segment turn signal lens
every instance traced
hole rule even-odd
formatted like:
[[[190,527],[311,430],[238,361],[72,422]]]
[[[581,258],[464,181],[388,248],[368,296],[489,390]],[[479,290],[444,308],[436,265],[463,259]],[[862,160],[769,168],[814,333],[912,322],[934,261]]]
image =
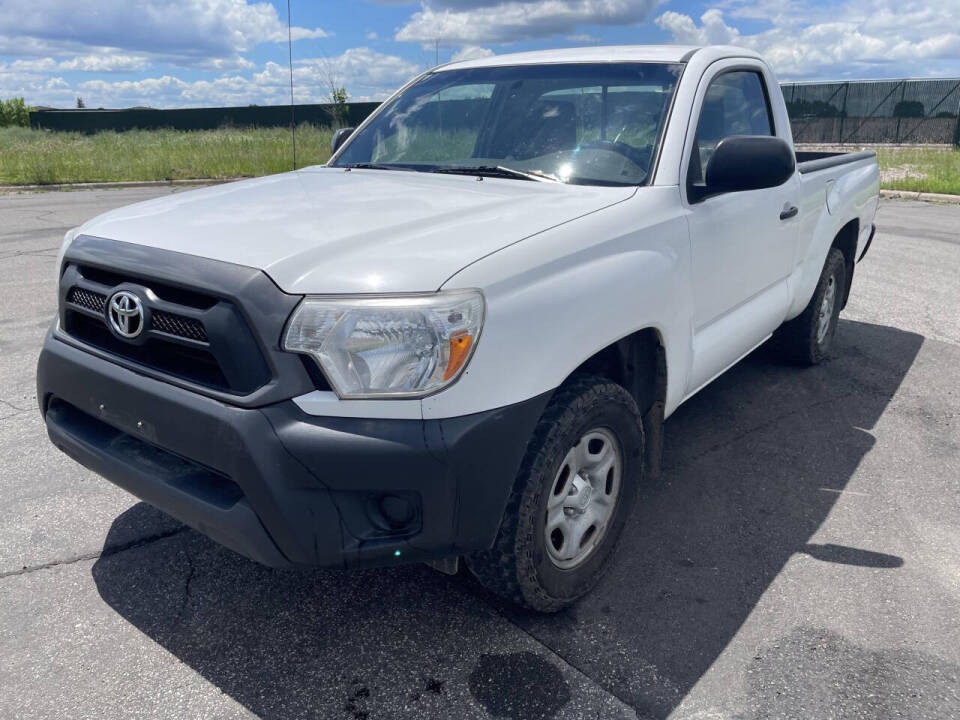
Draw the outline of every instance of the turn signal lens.
[[[473,345],[473,337],[464,330],[450,339],[449,358],[446,370],[443,375],[443,380],[447,381],[457,375],[468,359]]]

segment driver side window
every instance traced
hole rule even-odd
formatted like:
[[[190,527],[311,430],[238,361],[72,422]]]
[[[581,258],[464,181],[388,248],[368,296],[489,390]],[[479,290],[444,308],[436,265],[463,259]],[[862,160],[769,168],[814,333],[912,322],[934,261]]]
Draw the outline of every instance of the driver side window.
[[[759,72],[742,70],[723,73],[712,80],[704,97],[689,166],[687,182],[690,187],[703,187],[707,165],[716,147],[722,139],[734,135],[774,135],[774,127],[769,104],[763,80]]]

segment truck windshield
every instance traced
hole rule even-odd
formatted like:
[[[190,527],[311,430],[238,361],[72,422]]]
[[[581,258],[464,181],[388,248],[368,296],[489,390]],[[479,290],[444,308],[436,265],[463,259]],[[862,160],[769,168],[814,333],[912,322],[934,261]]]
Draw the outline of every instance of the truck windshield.
[[[488,67],[432,72],[413,84],[382,108],[369,124],[353,136],[332,166],[339,167],[366,167],[452,173],[473,173],[525,180],[547,180],[586,185],[642,185],[648,181],[682,65],[662,63],[573,63],[540,65]]]

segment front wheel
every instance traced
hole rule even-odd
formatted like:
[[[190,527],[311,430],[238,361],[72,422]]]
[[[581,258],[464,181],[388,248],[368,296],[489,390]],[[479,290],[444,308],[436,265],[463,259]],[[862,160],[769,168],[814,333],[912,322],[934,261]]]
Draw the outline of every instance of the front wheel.
[[[644,443],[641,415],[631,395],[624,388],[601,377],[581,377],[556,392],[535,429],[513,489],[493,549],[467,557],[468,567],[484,586],[518,604],[546,613],[559,610],[590,591],[607,567],[632,505],[642,476]]]

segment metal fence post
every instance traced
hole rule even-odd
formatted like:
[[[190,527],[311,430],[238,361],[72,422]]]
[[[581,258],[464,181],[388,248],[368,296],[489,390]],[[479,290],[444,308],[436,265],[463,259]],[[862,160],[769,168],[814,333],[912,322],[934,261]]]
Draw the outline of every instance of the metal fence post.
[[[954,130],[953,143],[954,148],[960,150],[960,99],[958,99],[958,105],[957,109],[955,126]]]
[[[844,126],[847,111],[847,100],[849,92],[849,82],[844,83],[844,95],[840,115],[839,134],[838,132],[837,143],[842,143]]]
[[[900,128],[902,119],[898,113],[896,127],[894,144],[899,144],[900,140]],[[905,78],[901,84],[902,92],[901,90],[900,112],[903,113],[903,103],[905,95],[906,84],[907,80]],[[894,111],[896,114],[897,107],[895,104]]]

